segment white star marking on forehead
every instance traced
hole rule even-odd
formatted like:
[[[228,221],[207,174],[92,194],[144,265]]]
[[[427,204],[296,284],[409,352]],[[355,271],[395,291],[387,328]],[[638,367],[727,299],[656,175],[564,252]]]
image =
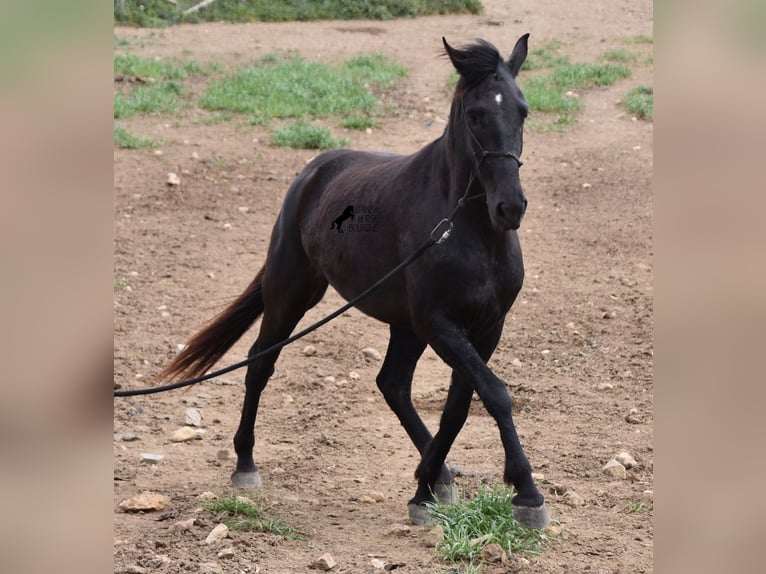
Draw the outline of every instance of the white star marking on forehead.
[[[502,94],[498,93],[495,96],[495,100],[498,105],[500,105],[503,99],[502,96]]]

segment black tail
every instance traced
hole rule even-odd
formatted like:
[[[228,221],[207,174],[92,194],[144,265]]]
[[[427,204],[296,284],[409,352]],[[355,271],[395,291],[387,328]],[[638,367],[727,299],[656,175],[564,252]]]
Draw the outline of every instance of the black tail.
[[[191,338],[185,347],[158,375],[158,380],[170,380],[180,378],[190,378],[200,376],[210,369],[253,324],[263,312],[264,306],[261,290],[264,268],[262,268],[244,292],[205,327]]]

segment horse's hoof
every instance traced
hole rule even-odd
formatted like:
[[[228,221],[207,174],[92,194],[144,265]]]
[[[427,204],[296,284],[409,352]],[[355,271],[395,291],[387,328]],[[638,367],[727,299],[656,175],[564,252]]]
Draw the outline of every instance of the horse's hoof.
[[[440,503],[447,505],[452,505],[456,503],[458,499],[458,495],[455,483],[445,484],[438,483],[434,485],[434,494]]]
[[[257,488],[262,486],[261,478],[258,471],[242,472],[244,471],[235,471],[230,478],[233,485],[238,488]]]
[[[415,525],[421,526],[434,524],[434,521],[429,514],[427,506],[423,504],[419,504],[409,503],[408,508],[410,521]]]
[[[522,525],[528,528],[541,529],[548,525],[550,520],[545,503],[536,507],[512,505],[514,518]]]

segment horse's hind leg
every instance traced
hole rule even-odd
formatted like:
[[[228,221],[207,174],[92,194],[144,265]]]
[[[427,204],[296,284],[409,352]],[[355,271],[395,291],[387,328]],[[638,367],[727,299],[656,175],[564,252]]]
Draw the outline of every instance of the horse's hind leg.
[[[421,455],[431,440],[432,436],[415,409],[411,399],[411,384],[416,365],[425,348],[426,344],[416,337],[412,331],[391,326],[390,339],[385,359],[377,378],[377,384],[389,406],[399,419],[406,432]],[[446,466],[442,464],[440,474],[434,489],[440,499],[447,504],[453,502],[453,495],[451,486],[452,478]]]
[[[292,258],[292,266],[284,257],[266,267],[263,283],[264,312],[258,338],[250,350],[249,357],[288,338],[306,311],[320,301],[327,287],[327,282],[312,269],[305,257]],[[239,426],[234,438],[234,444],[237,455],[236,469],[231,478],[233,485],[242,488],[260,487],[261,481],[253,456],[255,422],[261,394],[274,370],[274,365],[281,351],[277,350],[257,360],[248,366],[245,380],[246,390]]]

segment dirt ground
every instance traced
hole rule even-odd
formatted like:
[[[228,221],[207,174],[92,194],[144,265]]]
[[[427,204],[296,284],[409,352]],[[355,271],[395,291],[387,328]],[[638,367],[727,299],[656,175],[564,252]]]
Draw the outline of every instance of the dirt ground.
[[[652,4],[647,0],[617,0],[610,2],[484,0],[485,12],[478,16],[447,16],[385,22],[326,22],[240,25],[206,24],[161,30],[117,29],[116,34],[131,41],[130,52],[148,56],[176,56],[237,67],[267,53],[296,50],[311,60],[339,61],[360,53],[381,52],[406,65],[410,76],[385,99],[398,110],[368,134],[331,128],[360,148],[410,153],[441,134],[449,106],[448,61],[438,57],[442,34],[454,45],[485,37],[507,54],[520,34],[531,32],[531,49],[557,38],[571,60],[593,62],[607,49],[621,47],[642,55],[629,78],[612,87],[582,92],[584,110],[568,133],[526,132],[522,178],[530,206],[520,231],[527,273],[524,287],[507,320],[504,335],[490,365],[506,381],[515,400],[517,428],[553,517],[564,528],[526,568],[529,572],[651,573],[652,569],[653,409],[652,123],[633,119],[617,102],[632,86],[652,83],[651,44],[625,44],[626,38],[652,34]],[[259,495],[301,535],[294,541],[271,535],[233,532],[226,541],[207,546],[203,540],[218,521],[200,508],[199,493],[230,494],[231,446],[243,395],[243,370],[189,389],[145,397],[114,399],[114,433],[134,433],[139,440],[114,442],[114,572],[306,573],[317,556],[329,552],[337,562],[334,572],[375,572],[371,559],[376,557],[406,573],[447,572],[420,526],[405,536],[390,535],[391,526],[407,523],[406,501],[414,494],[417,453],[374,385],[379,364],[360,353],[367,346],[385,352],[388,328],[353,310],[283,352],[260,406],[255,454],[264,483]],[[164,142],[158,150],[114,150],[114,277],[114,382],[124,388],[147,386],[181,343],[247,285],[264,260],[270,229],[290,181],[315,153],[270,147],[267,130],[238,122],[206,122],[207,113],[188,109],[179,116],[135,118],[122,123],[132,131]],[[449,456],[460,489],[472,494],[480,483],[500,483],[503,460],[497,427],[477,400]],[[436,430],[450,370],[428,349],[415,374],[414,400],[427,425]],[[138,514],[119,512],[118,503],[147,489],[171,498],[165,510]],[[173,444],[168,437],[183,424],[186,407],[197,407],[204,415],[202,440]],[[605,476],[602,466],[623,449],[638,461],[623,480]],[[338,307],[343,301],[332,290],[300,325],[306,325]],[[246,335],[221,362],[222,366],[243,359],[255,334]],[[196,516],[198,521],[188,532],[171,532],[171,524]],[[165,455],[157,466],[140,463],[141,452]],[[180,175],[181,185],[172,189],[165,185],[168,171]],[[364,502],[372,492],[384,493],[382,502]],[[217,556],[228,545],[234,548],[233,557]],[[512,566],[485,568],[485,572],[512,571]],[[302,353],[305,344],[317,348],[313,357]],[[581,497],[584,505],[573,504],[572,490]]]

